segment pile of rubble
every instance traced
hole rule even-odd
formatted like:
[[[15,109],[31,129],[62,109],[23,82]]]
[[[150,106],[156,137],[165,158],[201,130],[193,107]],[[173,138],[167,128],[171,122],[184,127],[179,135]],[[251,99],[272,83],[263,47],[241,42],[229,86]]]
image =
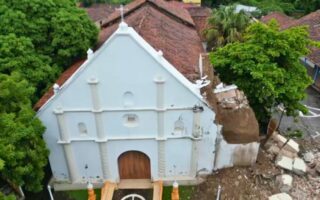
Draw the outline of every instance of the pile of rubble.
[[[238,109],[244,107],[248,107],[248,101],[246,97],[243,92],[237,89],[237,86],[233,85],[226,86],[222,83],[218,84],[215,89],[214,92],[216,95],[218,106],[219,104],[222,108],[231,109]]]
[[[288,200],[292,199],[291,195],[299,199],[313,199],[308,197],[308,195],[313,195],[308,191],[313,191],[314,195],[320,195],[320,152],[314,151],[313,153],[312,151],[301,153],[299,148],[299,144],[292,139],[287,138],[277,133],[279,132],[274,132],[270,138],[265,145],[265,147],[271,158],[275,160],[275,165],[282,170],[281,174],[276,177],[276,184],[278,188],[282,193],[275,194],[269,197],[269,200],[275,200],[279,199]]]

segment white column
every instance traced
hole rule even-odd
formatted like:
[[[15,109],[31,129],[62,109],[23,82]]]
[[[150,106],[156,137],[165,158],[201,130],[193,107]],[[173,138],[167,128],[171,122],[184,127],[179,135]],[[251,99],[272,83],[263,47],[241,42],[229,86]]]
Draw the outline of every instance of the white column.
[[[158,77],[154,80],[156,84],[157,100],[156,98],[157,114],[157,125],[158,139],[159,137],[158,144],[158,174],[159,178],[164,177],[165,177],[165,142],[164,123],[164,84],[165,82],[162,77]]]
[[[201,124],[200,117],[200,113],[202,112],[201,107],[197,106],[196,105],[193,109],[193,128],[192,133],[193,137],[198,138],[202,136]]]
[[[72,183],[76,182],[79,178],[78,173],[78,171],[75,159],[73,152],[72,147],[70,143],[70,139],[67,128],[65,119],[64,117],[62,108],[59,108],[54,111],[54,112],[56,115],[59,127],[60,136],[60,140],[64,142],[63,147],[66,161],[69,174],[69,178]]]
[[[103,124],[102,112],[99,95],[97,86],[98,82],[99,81],[95,78],[91,78],[88,80],[88,84],[90,85],[92,101],[93,105],[94,114],[96,129],[98,141],[99,140],[104,142],[99,142],[99,150],[100,156],[101,166],[103,173],[103,178],[106,179],[110,176],[109,170],[108,159],[107,147],[106,136],[104,132]]]
[[[193,125],[192,136],[195,138],[200,138],[202,135],[202,130],[201,125],[200,114],[203,110],[203,108],[199,106],[194,106],[193,111]],[[196,172],[198,167],[198,141],[196,140],[192,140],[191,156],[190,165],[190,176],[196,176]]]
[[[198,141],[194,140],[192,142],[191,154],[190,167],[190,176],[194,177],[195,175],[196,177],[196,173],[198,166]]]

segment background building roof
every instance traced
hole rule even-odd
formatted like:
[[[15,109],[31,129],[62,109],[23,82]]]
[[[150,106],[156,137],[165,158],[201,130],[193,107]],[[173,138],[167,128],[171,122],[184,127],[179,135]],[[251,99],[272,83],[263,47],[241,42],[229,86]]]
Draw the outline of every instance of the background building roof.
[[[302,26],[308,26],[309,31],[310,35],[310,38],[317,41],[320,41],[320,10],[311,13],[298,19],[295,19],[288,16],[282,13],[276,12],[271,13],[261,18],[261,21],[265,23],[271,20],[271,19],[275,19],[277,20],[279,24],[281,29],[286,29],[291,27]],[[320,66],[320,49],[318,48],[310,48],[311,52],[307,57],[310,60],[315,64]]]

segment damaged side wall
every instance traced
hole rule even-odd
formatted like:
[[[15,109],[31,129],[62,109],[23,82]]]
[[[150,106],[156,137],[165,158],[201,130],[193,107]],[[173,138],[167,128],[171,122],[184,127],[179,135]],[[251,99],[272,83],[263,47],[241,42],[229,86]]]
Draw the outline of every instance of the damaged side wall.
[[[225,167],[253,165],[256,161],[260,145],[259,140],[259,126],[257,120],[253,111],[249,105],[243,93],[238,90],[234,92],[236,95],[232,102],[236,105],[230,105],[230,94],[224,94],[220,95],[214,94],[213,90],[220,82],[219,78],[213,74],[212,67],[209,60],[208,55],[204,55],[203,59],[204,67],[204,74],[208,75],[208,79],[211,80],[211,84],[204,88],[203,87],[202,93],[204,93],[208,102],[215,111],[216,115],[215,123],[220,124],[216,144],[216,148],[215,169],[220,169]],[[227,100],[228,104],[227,105],[222,101]]]
[[[254,165],[256,161],[260,145],[260,143],[258,142],[254,142],[243,144],[231,144],[226,141],[223,137],[224,136],[220,135],[217,140],[216,147],[216,154],[214,166],[215,170],[224,168],[228,167],[239,166],[247,166]],[[218,127],[221,129],[222,127],[223,126]]]

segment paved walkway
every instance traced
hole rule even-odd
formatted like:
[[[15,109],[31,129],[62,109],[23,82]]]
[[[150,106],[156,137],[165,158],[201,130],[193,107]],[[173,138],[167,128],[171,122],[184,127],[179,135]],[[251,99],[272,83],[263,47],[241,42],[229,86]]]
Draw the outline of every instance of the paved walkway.
[[[312,112],[310,112],[306,115],[299,116],[295,118],[294,117],[290,117],[284,116],[281,122],[280,127],[280,131],[283,132],[287,132],[291,130],[293,131],[296,130],[300,130],[305,133],[306,133],[313,138],[315,138],[320,137],[320,93],[310,87],[306,91],[307,95],[307,98],[303,101],[303,105],[304,104],[310,108],[317,108],[315,109],[308,109]],[[277,113],[273,116],[279,119],[281,114]]]

